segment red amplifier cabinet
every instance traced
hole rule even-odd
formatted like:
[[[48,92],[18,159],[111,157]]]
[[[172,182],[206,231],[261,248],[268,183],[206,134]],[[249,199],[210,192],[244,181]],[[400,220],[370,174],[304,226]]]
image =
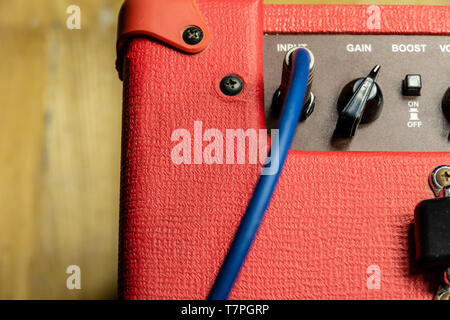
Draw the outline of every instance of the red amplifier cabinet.
[[[380,20],[375,28],[367,23],[368,15],[374,14],[368,6],[306,5],[264,5],[258,0],[223,1],[219,0],[194,0],[199,12],[190,11],[190,20],[207,25],[208,46],[189,53],[164,28],[144,36],[127,24],[127,8],[122,12],[119,48],[118,68],[124,82],[122,173],[121,190],[119,291],[123,299],[202,299],[206,298],[251,195],[260,171],[259,164],[209,164],[194,155],[196,139],[200,133],[200,149],[207,144],[201,137],[210,128],[226,134],[227,129],[265,129],[263,42],[264,34],[322,34],[395,34],[450,35],[450,6],[378,6]],[[436,291],[423,274],[417,274],[411,266],[411,228],[417,203],[432,196],[426,182],[428,174],[437,166],[449,162],[449,154],[445,152],[311,151],[292,150],[260,230],[232,293],[232,299],[431,299]],[[174,132],[190,132],[192,150],[191,163],[176,164],[171,157],[175,144]],[[220,81],[232,73],[243,79],[243,90],[238,96],[227,96],[220,91]],[[165,8],[149,14],[153,17],[168,15],[179,0],[170,0]],[[182,19],[185,15],[178,13],[172,24],[194,24]],[[373,287],[369,283],[376,272],[380,282]],[[442,80],[450,83],[450,74],[444,74]]]

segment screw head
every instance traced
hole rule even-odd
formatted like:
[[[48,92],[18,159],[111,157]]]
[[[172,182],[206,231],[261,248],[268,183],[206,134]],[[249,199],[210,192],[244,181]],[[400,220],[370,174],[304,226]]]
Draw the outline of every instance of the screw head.
[[[220,88],[223,93],[228,96],[235,96],[242,92],[243,88],[243,82],[241,78],[235,75],[229,75],[227,76],[226,76],[222,79],[220,84]]]
[[[440,287],[438,290],[438,291],[435,296],[435,300],[450,300],[450,287],[448,286],[440,286]]]
[[[187,44],[192,45],[196,45],[200,43],[203,39],[204,35],[202,30],[199,27],[195,26],[189,26],[184,30],[183,35],[183,39]]]
[[[437,172],[436,177],[436,179],[439,184],[440,185],[444,187],[450,185],[450,168],[446,168],[448,167],[444,168],[443,168]]]
[[[430,186],[436,197],[439,197],[440,194],[443,189],[450,186],[450,166],[444,165],[443,165],[434,169],[432,173],[430,174],[429,181]]]

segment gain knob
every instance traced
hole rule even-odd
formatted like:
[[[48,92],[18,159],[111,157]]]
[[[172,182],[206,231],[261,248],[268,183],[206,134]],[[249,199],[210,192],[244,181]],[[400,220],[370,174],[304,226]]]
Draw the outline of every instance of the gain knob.
[[[360,123],[364,124],[369,123],[375,120],[380,116],[383,104],[383,98],[381,90],[376,81],[380,68],[377,64],[367,77],[356,79],[348,83],[343,89],[339,97],[337,106],[339,114],[339,117],[336,128],[336,133],[343,138],[350,138],[354,136]]]

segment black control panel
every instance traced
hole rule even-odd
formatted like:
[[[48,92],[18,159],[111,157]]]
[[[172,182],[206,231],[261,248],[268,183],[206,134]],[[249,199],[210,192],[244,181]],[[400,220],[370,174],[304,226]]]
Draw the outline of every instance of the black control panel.
[[[283,60],[287,52],[294,46],[304,46],[314,53],[314,73],[311,91],[314,96],[314,109],[307,119],[300,122],[292,147],[299,150],[336,151],[450,151],[450,36],[442,36],[366,35],[300,34],[298,35],[266,35],[264,43],[265,75],[265,101],[266,121],[269,128],[277,128],[277,112],[273,112],[273,97],[280,85]]]

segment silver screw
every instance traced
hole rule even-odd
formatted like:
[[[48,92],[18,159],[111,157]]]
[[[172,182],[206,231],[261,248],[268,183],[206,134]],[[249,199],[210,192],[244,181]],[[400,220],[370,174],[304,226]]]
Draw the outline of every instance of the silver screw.
[[[446,165],[443,165],[436,168],[432,172],[429,177],[429,185],[433,192],[436,197],[446,197],[450,196],[450,166]]]
[[[435,297],[435,300],[450,300],[450,286],[440,286],[440,287]]]

